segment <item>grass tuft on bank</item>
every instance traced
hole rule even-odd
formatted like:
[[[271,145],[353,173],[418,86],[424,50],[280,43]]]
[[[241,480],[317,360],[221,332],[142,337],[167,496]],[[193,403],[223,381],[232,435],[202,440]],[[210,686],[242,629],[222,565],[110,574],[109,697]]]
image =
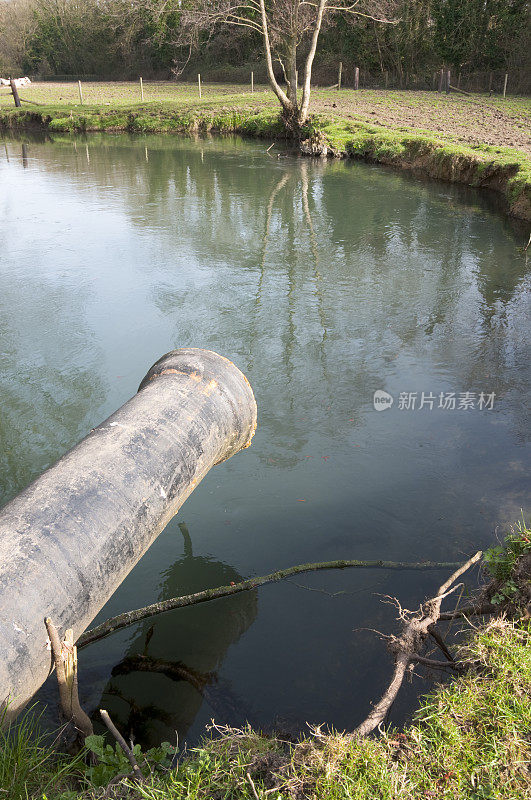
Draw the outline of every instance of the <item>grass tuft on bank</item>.
[[[40,729],[40,714],[35,706],[23,713],[15,724],[4,726],[0,719],[0,798],[12,800],[27,800],[62,797],[83,779],[84,765],[82,753],[77,759],[57,751],[55,737],[42,733]]]

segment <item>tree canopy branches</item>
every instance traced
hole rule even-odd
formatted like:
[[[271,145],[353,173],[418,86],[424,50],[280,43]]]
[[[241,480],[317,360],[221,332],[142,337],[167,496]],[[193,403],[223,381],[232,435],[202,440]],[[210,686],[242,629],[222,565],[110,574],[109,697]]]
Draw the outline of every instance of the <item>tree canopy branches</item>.
[[[119,79],[139,76],[169,78],[173,75],[213,72],[228,79],[244,72],[244,64],[255,70],[255,80],[271,80],[264,35],[264,12],[271,57],[271,68],[279,91],[272,87],[290,116],[299,88],[298,106],[302,106],[308,60],[315,32],[319,40],[310,66],[313,73],[331,63],[357,64],[367,73],[400,76],[422,75],[426,76],[445,65],[457,72],[522,69],[529,65],[529,3],[525,0],[328,0],[241,0],[89,0],[3,0],[0,4],[0,74],[95,76]]]

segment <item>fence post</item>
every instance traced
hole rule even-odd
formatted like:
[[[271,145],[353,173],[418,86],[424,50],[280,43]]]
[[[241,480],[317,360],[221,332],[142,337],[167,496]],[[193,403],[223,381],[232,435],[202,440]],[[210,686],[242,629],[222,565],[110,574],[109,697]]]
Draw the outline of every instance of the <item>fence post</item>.
[[[451,72],[449,68],[446,72],[446,93],[449,94],[450,92],[451,76]]]
[[[255,72],[251,71],[251,93],[254,93],[254,73]]]
[[[143,80],[141,76],[140,79],[140,90],[142,103],[144,100],[144,95],[143,84]]]
[[[508,74],[506,72],[504,80],[503,96],[505,99],[506,95],[506,91],[508,78]]]
[[[198,75],[198,82],[199,96],[200,100],[202,98],[201,83],[201,77],[199,73]]]
[[[17,88],[15,82],[11,77],[10,80],[10,85],[15,104],[16,107],[21,107],[21,104]]]
[[[81,82],[82,81],[78,80],[78,88],[79,94],[80,104],[83,105],[83,95],[82,91]]]
[[[342,71],[343,65],[341,61],[339,62],[338,77],[338,87],[337,85],[338,91],[341,89]]]
[[[438,93],[442,93],[443,89],[444,81],[444,70],[445,69],[441,68],[439,76],[438,89]]]
[[[359,89],[359,67],[355,67],[354,85],[354,89],[357,90]]]

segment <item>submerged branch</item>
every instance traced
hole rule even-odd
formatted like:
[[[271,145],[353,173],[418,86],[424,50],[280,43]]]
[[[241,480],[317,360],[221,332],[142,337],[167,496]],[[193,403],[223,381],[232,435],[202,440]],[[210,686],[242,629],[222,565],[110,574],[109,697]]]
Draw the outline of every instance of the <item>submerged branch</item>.
[[[172,610],[251,590],[266,584],[286,579],[294,575],[312,571],[349,568],[399,570],[428,570],[453,568],[457,564],[446,562],[400,562],[386,561],[336,560],[338,561],[321,562],[298,565],[263,576],[249,579],[233,585],[204,590],[194,594],[177,597],[155,603],[145,607],[120,614],[85,632],[78,638],[77,645],[79,649],[102,639],[116,631],[134,624],[144,619]]]
[[[488,615],[500,611],[499,607],[489,603],[478,606],[473,606],[473,605],[455,609],[454,611],[441,613],[439,619],[442,620],[452,620],[459,617],[478,616]]]

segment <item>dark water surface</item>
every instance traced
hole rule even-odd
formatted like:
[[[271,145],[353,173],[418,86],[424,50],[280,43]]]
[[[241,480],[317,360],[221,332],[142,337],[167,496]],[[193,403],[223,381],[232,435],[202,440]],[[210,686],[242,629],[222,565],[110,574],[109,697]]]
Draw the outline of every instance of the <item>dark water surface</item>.
[[[420,181],[382,168],[346,162],[325,163],[265,153],[267,145],[230,139],[132,138],[109,136],[0,145],[0,506],[132,395],[151,364],[166,351],[181,346],[208,347],[234,360],[250,379],[259,405],[259,428],[250,449],[213,469],[104,609],[98,620],[126,609],[298,563],[342,558],[455,561],[492,542],[494,532],[515,521],[526,501],[529,449],[529,265],[520,249],[527,236],[475,191]],[[383,642],[365,628],[393,630],[394,609],[381,603],[381,594],[396,595],[411,608],[438,586],[445,573],[324,572],[160,617],[125,631],[81,653],[82,699],[92,711],[103,704],[124,731],[132,724],[139,739],[152,742],[178,734],[195,742],[208,721],[301,729],[307,721],[350,728],[363,717],[389,677],[390,661]],[[132,671],[125,657],[141,654],[179,664],[177,675]],[[401,694],[391,720],[404,721],[423,682],[417,680]],[[439,393],[473,393],[474,408],[439,409]],[[380,413],[373,408],[373,392],[382,389],[394,396],[393,407]],[[417,393],[415,409],[400,408],[399,393]],[[493,409],[478,409],[480,393],[495,394]],[[40,693],[44,699],[55,696],[53,683]]]

